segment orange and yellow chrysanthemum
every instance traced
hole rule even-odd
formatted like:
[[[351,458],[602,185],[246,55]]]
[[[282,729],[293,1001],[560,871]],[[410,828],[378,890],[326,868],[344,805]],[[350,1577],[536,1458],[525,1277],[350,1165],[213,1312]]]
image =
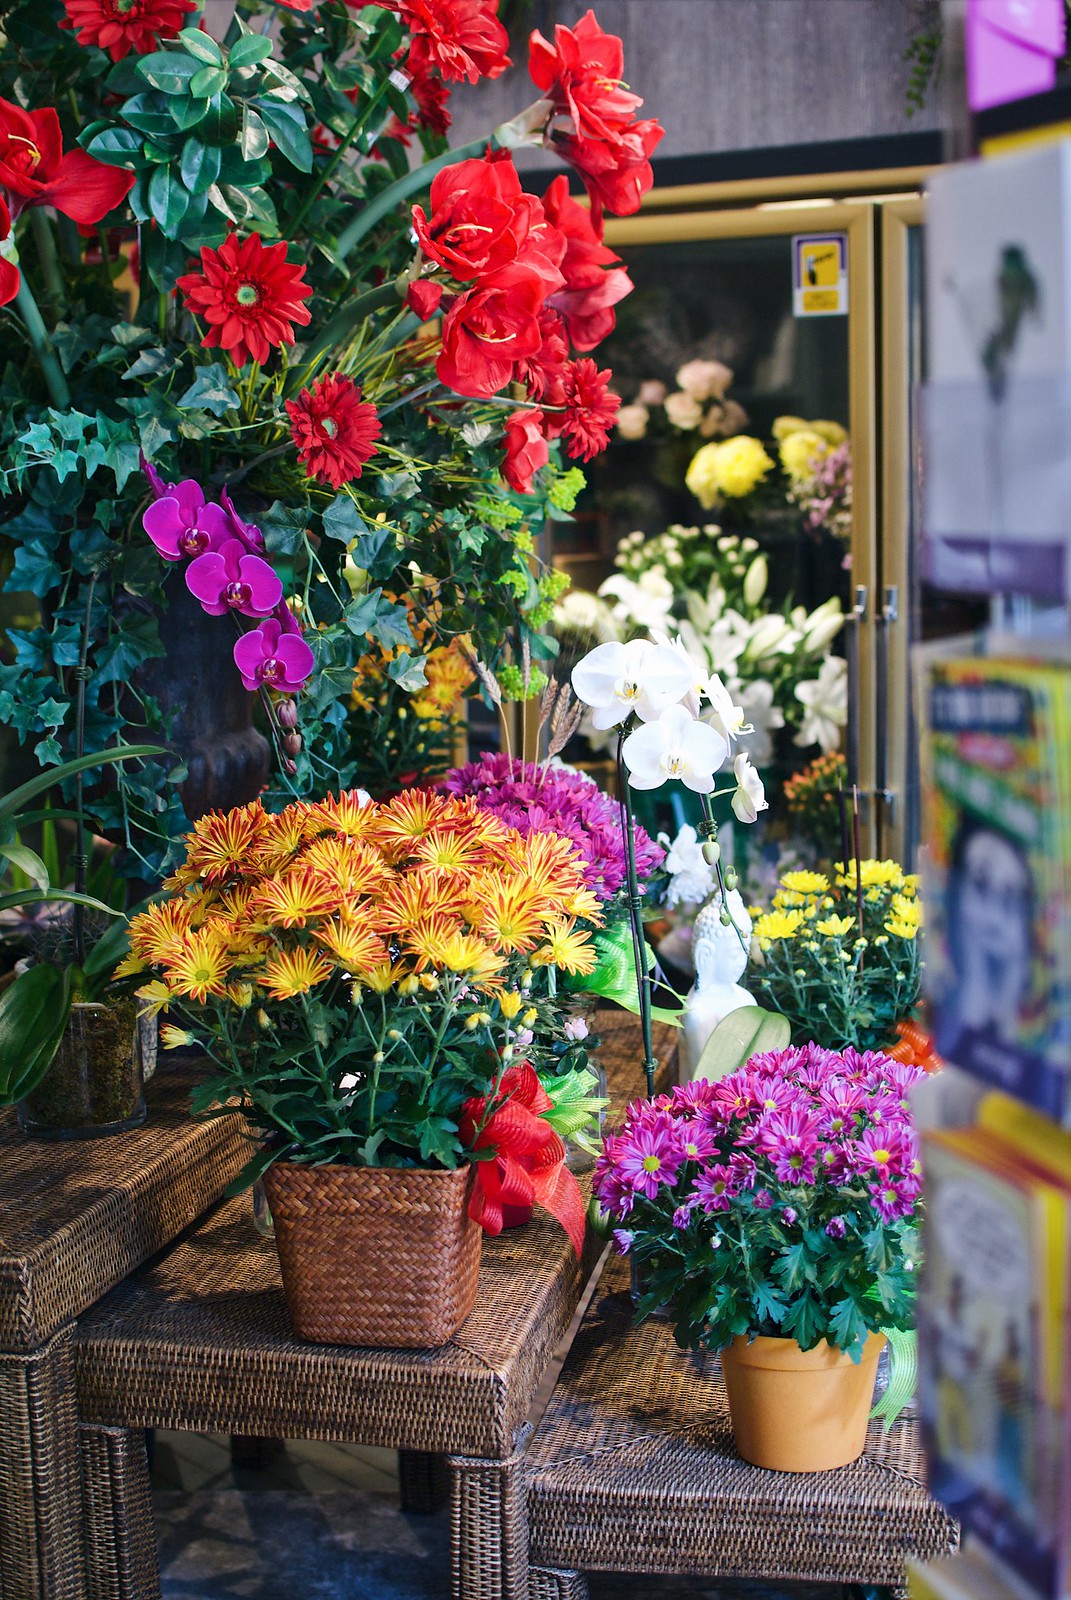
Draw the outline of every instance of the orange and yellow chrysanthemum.
[[[300,947],[280,951],[266,962],[263,971],[263,984],[268,995],[275,999],[284,1000],[302,995],[332,975],[336,968],[322,953],[307,948]]]

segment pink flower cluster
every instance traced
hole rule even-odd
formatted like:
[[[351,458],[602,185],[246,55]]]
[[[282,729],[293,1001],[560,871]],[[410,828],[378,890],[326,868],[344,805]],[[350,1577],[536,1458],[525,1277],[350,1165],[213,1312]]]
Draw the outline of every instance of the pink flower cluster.
[[[753,1056],[745,1069],[716,1082],[698,1081],[630,1107],[621,1130],[606,1137],[593,1184],[601,1204],[618,1222],[626,1222],[640,1198],[673,1207],[673,1226],[686,1229],[693,1215],[729,1211],[735,1200],[762,1211],[779,1205],[783,1222],[790,1226],[819,1199],[825,1231],[833,1239],[844,1238],[848,1222],[836,1212],[836,1200],[866,1201],[884,1224],[913,1216],[921,1190],[918,1141],[907,1106],[906,1091],[923,1073],[879,1052],[833,1051],[811,1044]],[[632,1234],[624,1227],[614,1235],[619,1249],[628,1250]]]
[[[234,647],[234,658],[245,688],[253,693],[263,687],[285,695],[299,694],[314,669],[314,654],[302,636],[301,626],[284,602],[282,582],[266,558],[264,540],[258,528],[245,522],[238,514],[226,488],[221,489],[220,502],[208,501],[200,485],[192,478],[168,485],[151,464],[143,460],[143,468],[155,497],[142,516],[143,527],[164,561],[189,561],[184,577],[188,588],[209,615],[239,615],[260,620],[257,627],[242,632]]]
[[[570,769],[540,766],[501,754],[489,754],[448,774],[439,787],[449,795],[474,797],[481,809],[491,811],[524,836],[534,833],[553,833],[571,840],[584,860],[584,884],[605,902],[614,896],[626,880],[625,848],[619,805],[583,774]],[[643,881],[664,861],[664,852],[638,824],[635,845],[638,878]]]
[[[851,446],[845,441],[815,462],[812,478],[799,492],[798,498],[808,530],[815,532],[828,525],[835,534],[843,535],[850,530],[850,520],[845,528],[845,519],[850,518],[852,483]]]

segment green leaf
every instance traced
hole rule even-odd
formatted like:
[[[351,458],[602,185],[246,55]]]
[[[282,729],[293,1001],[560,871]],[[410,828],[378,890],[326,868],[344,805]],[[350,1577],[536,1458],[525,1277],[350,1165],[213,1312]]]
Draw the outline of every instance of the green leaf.
[[[354,561],[357,566],[377,576],[385,576],[394,571],[398,561],[398,549],[394,533],[389,529],[376,526],[360,536],[354,551]]]
[[[200,122],[200,136],[207,142],[224,147],[230,145],[236,136],[238,127],[238,112],[232,99],[224,94],[210,98],[204,117]]]
[[[787,1308],[787,1301],[767,1279],[759,1278],[752,1283],[751,1292],[756,1316],[761,1321],[769,1320],[779,1326],[784,1318]]]
[[[162,347],[153,347],[140,353],[131,367],[122,374],[123,381],[148,378],[164,375],[178,365],[176,355]]]
[[[213,38],[199,29],[187,28],[178,33],[178,38],[188,53],[204,63],[219,66],[223,61],[222,50]]]
[[[47,890],[49,886],[49,875],[46,867],[39,855],[27,846],[17,843],[0,844],[0,856],[26,875],[40,890]]]
[[[264,122],[256,110],[247,103],[243,108],[243,118],[240,148],[243,158],[248,161],[257,160],[265,156],[269,147],[269,134]]]
[[[214,139],[209,140],[209,120],[212,114],[212,101],[191,97],[173,98],[169,103],[171,120],[176,133],[186,132],[193,128],[198,128],[200,137],[206,142],[217,143]]]
[[[179,226],[187,211],[190,197],[180,178],[170,166],[161,166],[153,173],[148,192],[148,203],[151,214],[167,237],[176,237]]]
[[[857,1302],[849,1295],[833,1304],[829,1318],[829,1341],[841,1350],[857,1359],[869,1332],[869,1328]]]
[[[129,129],[112,127],[93,136],[86,146],[87,153],[103,163],[118,166],[128,166],[142,153],[142,140],[137,133]]]
[[[218,66],[210,65],[204,67],[191,78],[189,85],[189,93],[197,99],[207,99],[224,91],[227,86],[227,72]]]
[[[264,75],[274,78],[279,87],[271,92],[274,98],[284,101],[300,100],[311,103],[311,96],[300,80],[284,66],[280,63],[269,59],[264,62]]]
[[[163,50],[142,58],[137,65],[137,71],[151,85],[167,95],[184,95],[190,92],[190,84],[202,69],[198,62],[183,52]]]
[[[269,553],[290,555],[296,553],[301,547],[307,531],[307,509],[299,507],[294,507],[277,500],[266,511],[260,514],[258,521]]]
[[[773,1269],[785,1289],[790,1293],[797,1291],[809,1280],[811,1269],[807,1249],[803,1242],[799,1241],[785,1249]]]
[[[424,657],[412,657],[408,651],[403,649],[388,665],[388,677],[408,692],[414,692],[426,686],[427,681]],[[379,624],[373,626],[372,632],[374,636],[379,637]]]
[[[228,65],[233,69],[251,67],[271,57],[273,45],[270,39],[260,34],[246,34],[237,40],[230,48],[228,54]]]
[[[166,753],[165,747],[153,744],[119,745],[109,750],[90,753],[38,774],[7,794],[0,797],[0,820],[16,815],[27,802],[81,772],[89,771],[101,766],[132,759],[141,759]]]
[[[222,161],[219,147],[206,145],[192,135],[183,144],[180,166],[182,181],[190,192],[196,194],[206,193],[218,179]]]
[[[0,1103],[8,1103],[25,1095],[40,1081],[54,1057],[65,1029],[70,1006],[69,975],[47,964],[38,964],[19,976],[0,996]]]
[[[220,363],[216,362],[198,368],[194,381],[185,392],[175,403],[182,410],[202,409],[210,411],[215,418],[220,418],[229,410],[236,409],[239,404],[239,395],[231,388],[226,371]]]
[[[312,146],[307,132],[304,114],[298,107],[279,103],[266,98],[258,101],[258,109],[279,151],[294,166],[304,172],[311,172],[313,159]]]
[[[327,536],[348,546],[359,535],[367,532],[367,526],[354,501],[346,493],[338,493],[322,514],[323,533]]]
[[[781,1050],[790,1044],[791,1030],[788,1018],[757,1006],[741,1007],[722,1018],[709,1037],[700,1056],[693,1078],[717,1081],[743,1068],[752,1056],[761,1052]]]

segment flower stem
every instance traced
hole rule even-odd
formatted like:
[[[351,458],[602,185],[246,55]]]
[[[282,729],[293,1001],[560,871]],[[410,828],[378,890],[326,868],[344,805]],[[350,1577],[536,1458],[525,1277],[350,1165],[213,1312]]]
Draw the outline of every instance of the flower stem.
[[[66,411],[70,406],[71,399],[69,389],[49,334],[27,280],[26,273],[22,271],[15,304],[25,326],[36,356],[52,402],[56,409]]]
[[[38,259],[45,285],[48,308],[53,319],[58,316],[63,304],[64,296],[63,281],[57,254],[55,241],[48,218],[39,206],[30,209],[30,224]]]
[[[623,830],[625,847],[629,910],[644,1056],[644,1067],[648,1098],[654,1098],[657,1061],[653,1055],[651,1006],[651,982],[646,960],[646,948],[642,917],[642,903],[636,866],[633,806],[627,768],[623,756],[625,732],[623,727],[618,735],[617,754],[617,771],[624,825]]]

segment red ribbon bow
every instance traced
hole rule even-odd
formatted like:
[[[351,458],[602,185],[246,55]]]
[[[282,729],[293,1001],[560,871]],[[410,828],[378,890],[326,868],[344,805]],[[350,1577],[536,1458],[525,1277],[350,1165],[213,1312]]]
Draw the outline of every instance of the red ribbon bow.
[[[560,1222],[579,1256],[582,1251],[585,1227],[585,1206],[577,1180],[565,1167],[565,1142],[541,1116],[554,1105],[528,1062],[509,1068],[502,1076],[496,1096],[471,1098],[464,1106],[460,1123],[461,1139],[470,1150],[494,1150],[494,1157],[475,1162],[477,1176],[469,1215],[491,1236],[497,1236],[503,1228],[503,1209],[507,1206],[531,1206],[538,1202]],[[493,1104],[496,1108],[486,1117],[487,1108]]]

